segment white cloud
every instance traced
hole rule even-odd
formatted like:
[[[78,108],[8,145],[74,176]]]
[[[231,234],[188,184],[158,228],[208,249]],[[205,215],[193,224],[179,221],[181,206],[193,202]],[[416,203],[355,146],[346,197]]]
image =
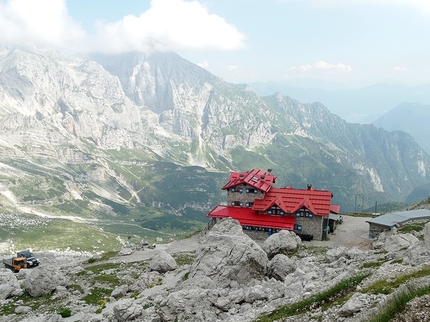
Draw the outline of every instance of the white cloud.
[[[73,50],[77,50],[85,45],[86,34],[79,24],[74,21],[68,14],[65,0],[10,0],[6,2],[0,2],[0,43],[16,45],[25,44],[48,45],[60,49]]]
[[[201,63],[197,63],[197,65],[203,68],[207,69],[209,67],[209,63],[206,61],[205,61]]]
[[[346,73],[352,71],[352,67],[349,65],[343,64],[341,63],[333,64],[322,61],[318,61],[312,65],[310,64],[299,66],[294,66],[290,68],[290,71],[297,71],[305,73],[307,72],[316,71],[326,71],[332,73],[342,72]]]
[[[236,65],[226,65],[225,68],[230,71],[233,71],[238,69],[238,66]]]
[[[406,72],[407,70],[407,68],[406,67],[396,66],[392,68],[393,71],[398,72]]]
[[[332,64],[325,62],[321,61],[314,63],[315,68],[325,70],[337,71],[346,72],[350,72],[352,69],[350,65],[342,64],[343,63]]]
[[[426,0],[298,0],[296,1],[311,3],[310,4],[315,7],[330,7],[328,8],[337,7],[359,6],[362,5],[375,5],[380,4],[390,6],[399,6],[401,7],[406,6],[415,7],[428,13],[430,13],[430,1]]]
[[[346,7],[365,5],[372,5],[381,4],[391,6],[409,6],[416,7],[430,14],[430,0],[279,0],[277,1],[287,3],[292,2],[296,2],[306,3],[313,7],[318,8],[323,8]]]
[[[146,51],[152,48],[169,50],[188,49],[205,49],[230,50],[244,47],[245,36],[234,26],[229,24],[220,16],[208,13],[206,9],[197,1],[187,2],[183,0],[153,0],[149,10],[143,13],[138,17],[129,14],[121,20],[113,23],[98,22],[96,40],[94,49],[113,52],[138,51]]]
[[[231,50],[245,47],[245,36],[234,26],[228,23],[219,15],[211,14],[197,1],[188,2],[184,0],[152,0],[149,9],[138,17],[129,15],[118,21],[114,22],[96,21],[96,34],[89,37],[80,24],[73,20],[68,13],[65,0],[0,0],[0,43],[9,44],[26,44],[47,45],[61,50],[74,51],[92,51],[116,53],[135,51],[147,51],[151,49],[176,50],[183,49],[204,49]]]

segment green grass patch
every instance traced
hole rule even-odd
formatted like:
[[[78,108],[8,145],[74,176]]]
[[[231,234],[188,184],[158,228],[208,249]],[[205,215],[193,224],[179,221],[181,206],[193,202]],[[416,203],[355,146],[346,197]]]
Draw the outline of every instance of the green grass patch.
[[[383,309],[383,311],[379,313],[370,320],[370,322],[388,322],[392,320],[395,316],[403,311],[406,307],[408,302],[417,297],[424,296],[422,295],[430,294],[430,286],[426,286],[417,290],[411,291],[402,292],[402,293],[394,297],[393,301],[389,303],[389,305]]]
[[[71,316],[72,315],[71,310],[70,308],[61,308],[57,310],[57,313],[63,317],[61,318],[66,318]]]
[[[26,249],[31,248],[35,251],[50,249],[58,249],[61,251],[68,249],[78,251],[87,251],[89,252],[102,251],[106,252],[111,251],[120,251],[121,245],[117,239],[117,235],[112,234],[92,225],[74,222],[70,220],[60,219],[50,219],[37,226],[29,227],[12,226],[4,230],[0,230],[0,239],[12,239],[17,249]],[[37,221],[37,216],[32,215],[27,218],[35,217]]]
[[[120,285],[120,281],[119,281],[118,277],[117,277],[113,275],[96,275],[98,276],[94,276],[93,281],[96,282],[108,284],[111,286],[109,287],[114,287]]]
[[[269,322],[296,315],[318,308],[331,303],[341,298],[354,291],[356,286],[361,283],[361,281],[370,274],[359,274],[359,275],[351,277],[340,282],[328,290],[310,297],[299,302],[279,307],[274,312],[263,314],[255,321],[260,322]]]
[[[100,264],[92,266],[86,267],[84,271],[81,272],[77,275],[81,275],[85,274],[85,271],[91,271],[95,274],[99,274],[106,270],[115,269],[119,269],[120,265],[119,263],[102,263],[104,264]]]
[[[371,268],[377,268],[379,267],[387,261],[386,259],[382,258],[380,260],[379,258],[377,262],[368,262],[363,264],[360,268],[360,269]]]
[[[328,249],[328,247],[322,246],[317,246],[301,244],[299,249],[299,253],[306,252],[312,255],[322,255],[326,253]],[[297,255],[297,252],[296,254],[293,255]]]
[[[90,305],[97,305],[102,306],[107,302],[109,297],[113,290],[109,289],[101,288],[96,287],[91,290],[92,291],[81,299]]]
[[[424,227],[427,222],[412,222],[406,224],[402,227],[397,230],[400,233],[404,233],[421,232],[424,228]]]
[[[84,292],[84,291],[82,287],[78,284],[71,284],[66,287],[69,292],[73,292],[77,291],[81,293],[82,295]]]
[[[31,307],[33,311],[37,309],[42,306],[48,307],[54,304],[60,300],[56,299],[52,299],[51,296],[53,294],[48,294],[37,297],[32,297],[26,292],[21,296],[13,298],[13,303],[8,303],[0,306],[0,316],[5,316],[10,315],[15,313],[15,310],[18,305],[14,303],[18,301],[22,301],[23,305]]]
[[[409,280],[414,278],[418,278],[430,275],[430,267],[427,267],[409,274],[402,275],[393,280],[380,280],[369,286],[363,291],[364,293],[381,294],[389,294],[395,289],[409,281]]]
[[[116,256],[117,256],[118,252],[116,251],[111,251],[109,252],[103,253],[99,258],[93,257],[89,259],[88,259],[87,263],[90,264],[97,262],[104,261],[108,260]]]
[[[175,259],[177,264],[180,265],[190,265],[194,262],[195,254],[185,253],[178,253],[173,255],[174,259]]]

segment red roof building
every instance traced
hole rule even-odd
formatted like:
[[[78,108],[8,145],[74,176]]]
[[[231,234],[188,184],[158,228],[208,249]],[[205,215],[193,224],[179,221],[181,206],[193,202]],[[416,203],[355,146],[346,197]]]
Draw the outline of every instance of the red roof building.
[[[228,183],[221,189],[227,191],[228,206],[216,206],[207,216],[215,221],[221,218],[231,217],[239,221],[246,230],[272,233],[282,229],[292,230],[301,235],[321,240],[326,238],[327,226],[333,225],[329,220],[330,211],[339,213],[340,206],[331,204],[332,192],[325,190],[317,190],[310,185],[305,189],[294,189],[289,186],[282,188],[273,187],[277,177],[272,174],[270,168],[267,172],[259,169],[255,169],[245,172],[232,172]]]

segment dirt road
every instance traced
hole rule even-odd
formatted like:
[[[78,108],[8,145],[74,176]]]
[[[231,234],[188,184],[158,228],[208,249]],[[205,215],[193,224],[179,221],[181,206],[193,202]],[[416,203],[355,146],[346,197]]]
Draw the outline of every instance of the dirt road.
[[[365,222],[370,218],[358,217],[353,217],[344,215],[343,217],[344,219],[343,224],[337,226],[336,230],[331,234],[329,234],[329,240],[325,241],[313,241],[309,243],[313,245],[326,246],[347,246],[351,247],[356,246],[363,250],[371,249],[372,239],[370,239],[368,235],[369,231],[369,224]]]

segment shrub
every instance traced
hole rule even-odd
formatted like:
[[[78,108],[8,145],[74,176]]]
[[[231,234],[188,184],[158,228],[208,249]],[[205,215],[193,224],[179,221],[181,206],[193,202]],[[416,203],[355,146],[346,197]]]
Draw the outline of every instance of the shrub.
[[[70,317],[72,315],[71,313],[71,309],[69,308],[61,308],[56,312],[64,318]]]

